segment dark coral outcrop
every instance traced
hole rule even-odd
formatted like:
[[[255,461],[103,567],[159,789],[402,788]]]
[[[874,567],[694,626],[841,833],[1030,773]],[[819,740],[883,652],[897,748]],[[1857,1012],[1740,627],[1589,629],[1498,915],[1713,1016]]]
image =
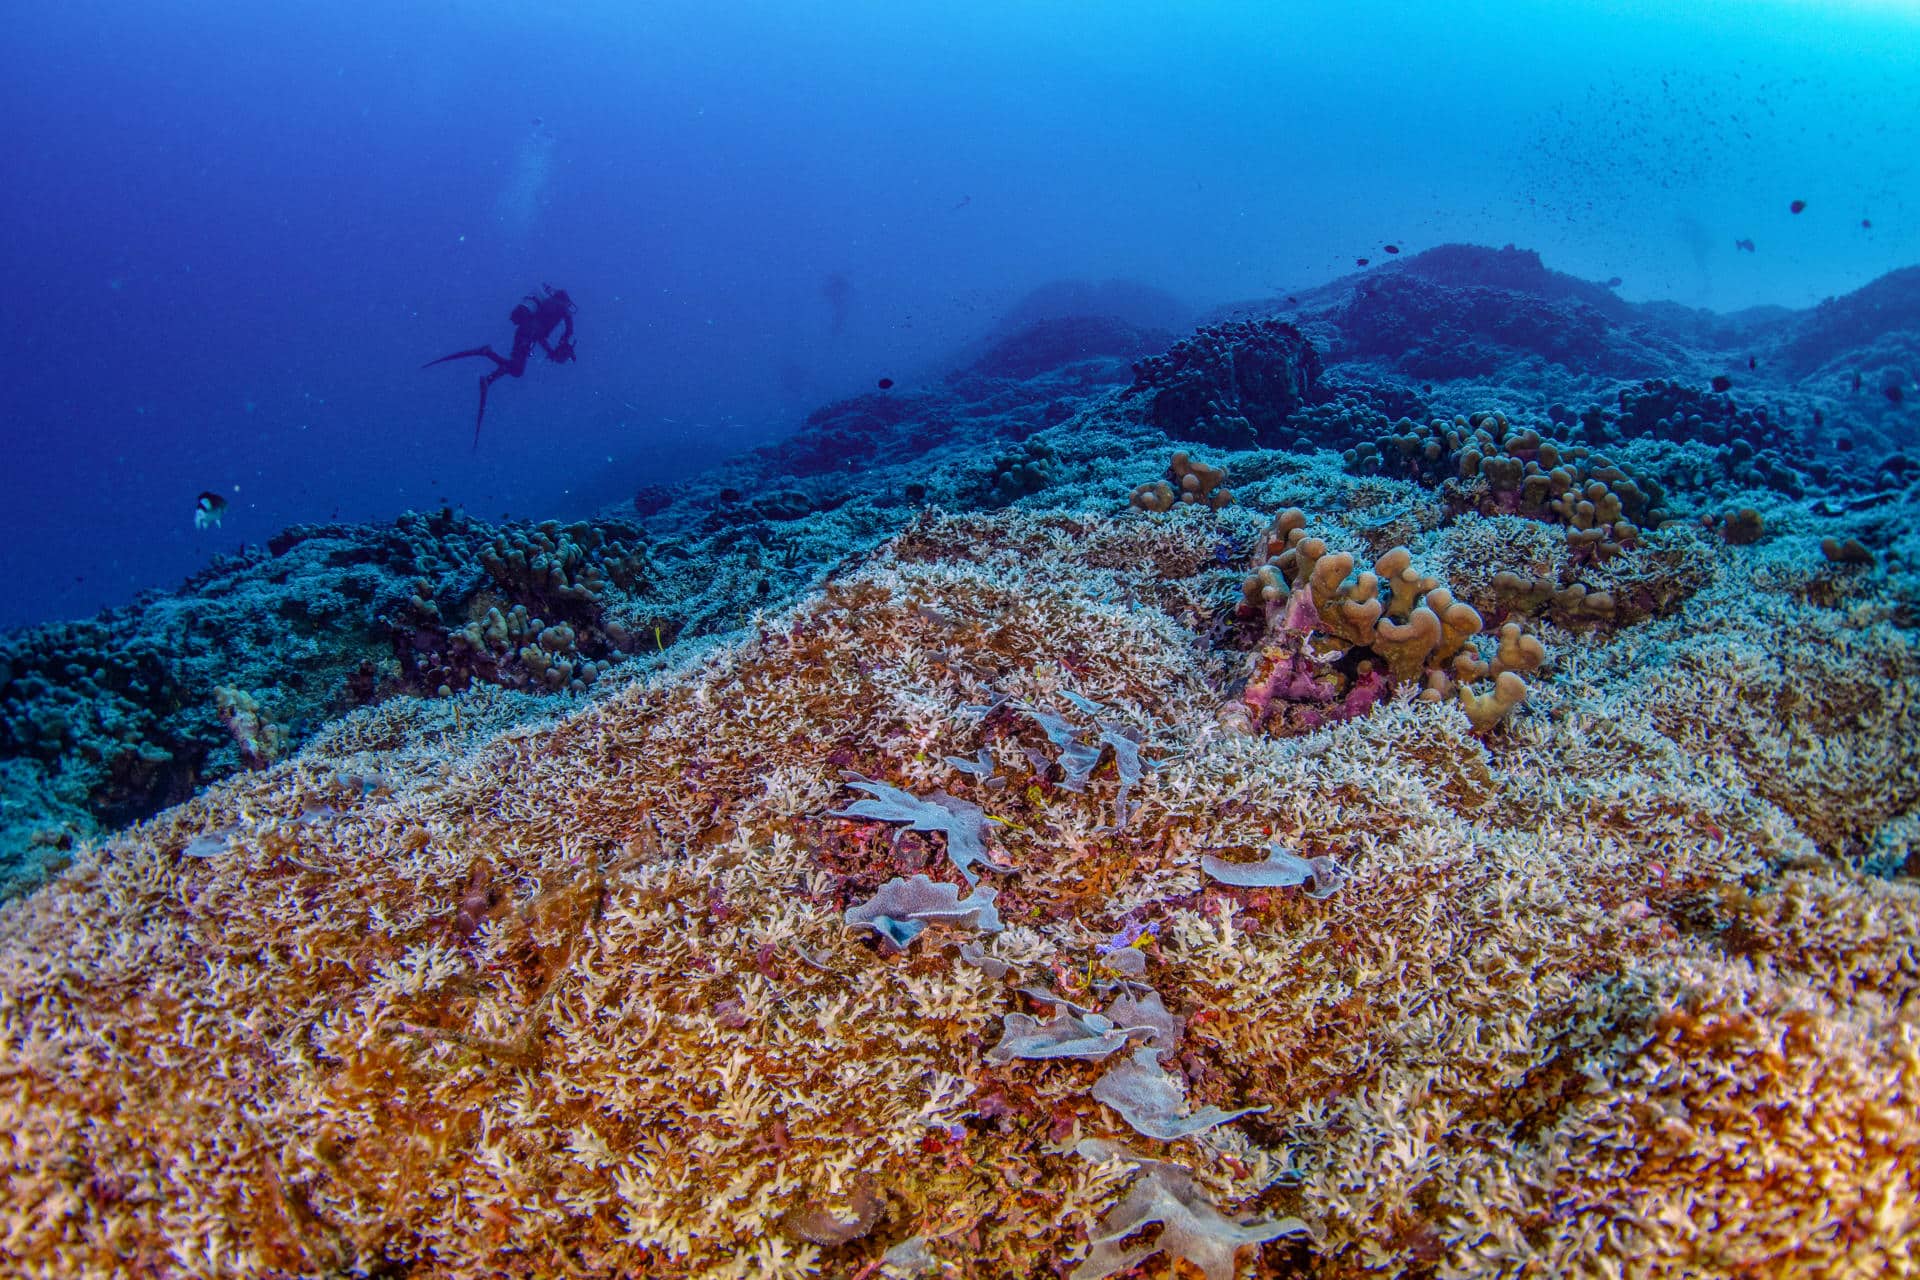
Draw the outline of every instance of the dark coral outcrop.
[[[1382,273],[1358,283],[1329,317],[1339,331],[1339,341],[1328,353],[1330,361],[1377,360],[1411,378],[1437,380],[1489,376],[1532,359],[1583,373],[1625,378],[1653,376],[1685,363],[1684,352],[1650,334],[1623,329],[1614,317],[1578,296],[1546,297],[1510,288],[1481,284],[1440,284],[1410,272]]]
[[[1131,360],[1163,349],[1173,342],[1175,335],[1164,330],[1146,329],[1107,316],[1083,315],[1038,320],[995,342],[982,356],[968,367],[967,372],[988,377],[1024,380],[1076,362],[1103,357]]]
[[[1162,354],[1137,361],[1130,393],[1140,398],[1147,421],[1169,435],[1229,448],[1272,447],[1292,439],[1287,424],[1292,413],[1316,400],[1322,361],[1311,343],[1291,323],[1271,318],[1249,321],[1232,321],[1203,328]]]

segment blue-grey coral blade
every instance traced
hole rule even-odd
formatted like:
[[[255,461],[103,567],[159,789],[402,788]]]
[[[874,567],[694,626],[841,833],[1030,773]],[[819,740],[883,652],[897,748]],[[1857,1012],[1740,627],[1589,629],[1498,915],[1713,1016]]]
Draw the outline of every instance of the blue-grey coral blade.
[[[1037,1060],[1055,1058],[1102,1060],[1124,1046],[1131,1037],[1149,1028],[1117,1028],[1108,1020],[1096,1014],[1082,1016],[1062,1011],[1043,1025],[1024,1013],[1005,1014],[1003,1038],[986,1056],[987,1061],[1000,1066],[1017,1059]]]
[[[1206,1131],[1244,1115],[1267,1110],[1263,1106],[1227,1112],[1209,1105],[1184,1117],[1185,1097],[1179,1084],[1160,1063],[1161,1051],[1139,1046],[1128,1061],[1113,1065],[1094,1086],[1090,1096],[1115,1110],[1137,1132],[1164,1142]]]
[[[984,932],[999,932],[1003,927],[994,904],[998,891],[990,887],[978,887],[964,899],[956,886],[934,881],[923,873],[909,878],[897,877],[882,884],[871,899],[847,909],[843,918],[850,927],[877,927],[876,922],[883,919],[920,924],[945,923],[978,929]]]
[[[995,861],[988,852],[982,835],[986,821],[984,811],[969,802],[937,792],[925,799],[889,784],[860,779],[847,782],[850,787],[868,791],[873,798],[856,801],[842,809],[829,811],[829,816],[863,818],[908,824],[913,830],[946,834],[949,857],[971,885],[978,880],[971,868],[975,862],[1001,874],[1015,870],[1011,865]]]
[[[1203,871],[1214,880],[1234,887],[1253,888],[1293,887],[1313,882],[1309,897],[1328,898],[1345,883],[1345,875],[1332,859],[1319,857],[1307,861],[1276,846],[1270,847],[1268,859],[1258,863],[1234,863],[1203,855],[1201,862]]]

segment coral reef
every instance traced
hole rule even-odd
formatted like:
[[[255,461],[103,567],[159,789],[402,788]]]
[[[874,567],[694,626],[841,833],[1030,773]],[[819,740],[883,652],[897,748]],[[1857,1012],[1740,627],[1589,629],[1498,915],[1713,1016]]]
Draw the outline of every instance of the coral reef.
[[[1810,312],[1723,317],[1630,304],[1515,252],[1445,248],[1300,295],[1287,314],[1218,323],[1124,375],[1129,325],[1024,315],[941,382],[827,406],[792,438],[579,522],[495,526],[446,509],[380,526],[302,526],[137,606],[0,643],[0,832],[12,900],[0,906],[0,1273],[48,1276],[1194,1276],[1867,1276],[1914,1270],[1920,1034],[1920,543],[1910,404],[1875,379],[1913,365],[1910,278]],[[1168,434],[1241,452],[1176,457],[1161,483]]]
[[[503,690],[356,710],[288,760],[229,779],[107,843],[77,848],[70,871],[0,914],[0,1129],[13,1210],[0,1256],[22,1272],[752,1275],[861,1274],[1311,1274],[1877,1274],[1903,1267],[1919,1150],[1911,963],[1920,907],[1911,883],[1864,880],[1841,861],[1919,805],[1920,733],[1872,691],[1915,684],[1905,634],[1780,590],[1760,547],[1728,547],[1724,574],[1634,647],[1571,636],[1581,675],[1535,689],[1540,708],[1482,739],[1458,705],[1403,695],[1299,737],[1220,734],[1212,717],[1228,673],[1192,604],[1225,584],[1207,521],[1067,518],[1020,511],[922,519],[887,549],[729,643],[554,717],[529,719]],[[1374,601],[1326,594],[1329,619],[1371,602],[1388,618],[1440,590],[1393,556]],[[1286,518],[1287,583],[1336,577]],[[1390,645],[1380,661],[1420,675],[1432,653]],[[1846,628],[1879,658],[1855,664],[1827,633]],[[1153,756],[1128,784],[1115,738]]]
[[[1678,344],[1616,324],[1618,300],[1584,292],[1594,287],[1560,277],[1569,287],[1550,292],[1539,288],[1546,274],[1535,254],[1512,252],[1462,264],[1463,270],[1445,270],[1446,246],[1407,262],[1400,271],[1367,279],[1354,290],[1336,316],[1341,340],[1328,353],[1334,359],[1383,361],[1407,377],[1434,380],[1483,375],[1532,360],[1624,378],[1643,377],[1672,367],[1684,359]]]

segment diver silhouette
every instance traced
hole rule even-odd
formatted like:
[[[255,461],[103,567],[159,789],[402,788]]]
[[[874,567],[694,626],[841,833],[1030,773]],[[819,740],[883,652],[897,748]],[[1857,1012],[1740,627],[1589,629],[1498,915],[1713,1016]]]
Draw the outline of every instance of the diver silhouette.
[[[510,356],[503,357],[487,345],[450,354],[428,362],[422,368],[466,357],[486,357],[496,366],[479,380],[479,400],[473,446],[476,451],[490,386],[502,376],[522,377],[533,347],[538,343],[552,362],[562,363],[576,360],[573,316],[577,308],[565,290],[555,290],[551,285],[543,284],[541,295],[528,294],[508,316],[515,329]],[[554,330],[565,326],[557,343],[549,342]]]

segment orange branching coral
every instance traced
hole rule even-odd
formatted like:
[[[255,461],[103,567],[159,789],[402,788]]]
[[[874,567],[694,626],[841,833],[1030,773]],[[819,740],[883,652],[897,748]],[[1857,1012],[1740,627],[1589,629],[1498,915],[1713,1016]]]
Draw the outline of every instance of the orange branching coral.
[[[1727,631],[1726,689],[1700,692],[1663,647],[1575,638],[1581,668],[1492,738],[1409,697],[1295,738],[1222,734],[1213,716],[1231,675],[1204,642],[1207,609],[1229,588],[1201,523],[1009,513],[963,520],[928,517],[874,558],[724,647],[632,682],[562,716],[499,688],[369,709],[329,728],[295,758],[235,778],[98,848],[33,895],[0,908],[0,1271],[18,1275],[807,1276],[1095,1274],[1137,1260],[1140,1275],[1458,1275],[1842,1276],[1910,1271],[1920,1126],[1915,1117],[1914,890],[1818,861],[1815,843],[1885,843],[1863,802],[1830,816],[1793,800],[1817,762],[1798,755],[1752,631]],[[1849,670],[1802,656],[1787,670],[1832,678],[1812,699],[1827,764],[1903,796],[1913,738],[1898,717],[1853,705]],[[1118,761],[1100,756],[1073,790],[1032,721],[990,727],[972,711],[1000,694],[1035,709],[1100,704],[1100,722],[1137,728],[1152,757],[1117,824]],[[919,798],[942,790],[979,810],[993,855],[974,895],[935,832],[846,815],[849,772]],[[1275,845],[1343,869],[1339,893],[1209,880],[1203,860],[1247,863]],[[1006,1032],[1069,1014],[1128,1043],[1106,1060],[994,1054]],[[901,951],[846,916],[906,879],[928,928]],[[1435,589],[1388,563],[1378,613],[1405,628],[1421,596],[1453,644]],[[1724,630],[1709,593],[1654,627]],[[1734,745],[1707,751],[1695,723],[1736,709]],[[1903,671],[1892,637],[1866,626],[1868,659]],[[1738,559],[1721,591],[1757,591]]]

